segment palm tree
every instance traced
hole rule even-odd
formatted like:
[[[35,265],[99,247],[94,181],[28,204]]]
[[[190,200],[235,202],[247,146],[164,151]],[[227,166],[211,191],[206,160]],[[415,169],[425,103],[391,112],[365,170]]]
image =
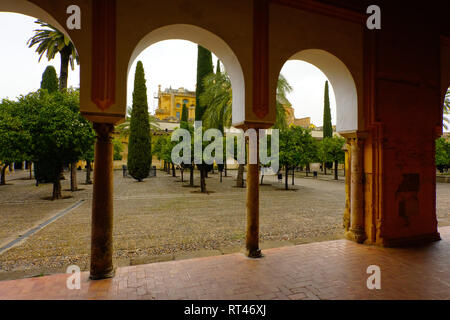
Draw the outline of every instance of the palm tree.
[[[42,27],[47,29],[38,29],[34,30],[35,33],[27,42],[29,48],[37,45],[36,51],[39,55],[39,62],[45,53],[45,55],[49,61],[55,58],[55,57],[59,52],[61,61],[60,72],[60,90],[67,89],[68,69],[69,63],[72,70],[74,70],[75,62],[79,65],[79,58],[74,45],[71,41],[69,37],[51,25],[40,20],[34,21]]]
[[[70,38],[60,31],[51,25],[39,20],[35,21],[35,23],[40,25],[41,29],[34,30],[35,33],[27,42],[29,48],[37,45],[36,51],[39,55],[39,62],[45,53],[45,55],[49,61],[55,58],[56,54],[59,53],[61,62],[60,66],[59,89],[62,91],[67,90],[68,74],[68,66],[71,65],[71,69],[74,70],[75,61],[79,65],[79,58],[74,45],[70,40]],[[76,168],[76,162],[71,162],[71,191],[77,191]]]
[[[217,128],[223,133],[225,127],[230,127],[232,118],[232,97],[231,82],[229,76],[224,72],[211,74],[204,79],[204,85],[205,91],[201,94],[200,99],[201,103],[207,106],[206,110],[203,116],[203,123],[206,128]],[[276,100],[276,121],[273,128],[280,129],[284,129],[287,127],[286,120],[286,112],[284,106],[288,100],[286,95],[293,90],[284,76],[280,73],[277,85]],[[240,164],[238,168],[238,172],[237,187],[244,187],[243,178],[244,165]]]
[[[232,99],[231,82],[229,76],[224,72],[217,74],[211,74],[206,77],[204,81],[205,92],[200,97],[201,102],[208,106],[203,117],[203,123],[206,128],[217,128],[223,132],[223,128],[231,126],[232,106]],[[273,128],[280,129],[286,128],[286,112],[284,106],[288,100],[286,96],[288,93],[292,92],[292,88],[284,76],[280,74],[277,85],[276,100],[276,121]]]

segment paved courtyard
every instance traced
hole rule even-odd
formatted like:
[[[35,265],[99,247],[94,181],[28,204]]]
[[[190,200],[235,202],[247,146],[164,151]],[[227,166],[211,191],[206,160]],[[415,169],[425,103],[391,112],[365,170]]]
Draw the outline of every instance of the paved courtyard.
[[[217,175],[211,175],[207,180],[208,195],[199,193],[197,188],[191,188],[180,182],[179,171],[177,179],[158,170],[158,177],[139,183],[129,178],[123,178],[121,171],[115,171],[114,260],[118,267],[156,262],[237,253],[244,247],[246,215],[245,206],[245,189],[236,188],[234,178],[224,178],[221,184]],[[51,201],[44,199],[51,195],[51,184],[34,186],[34,181],[26,180],[27,173],[19,172],[8,176],[8,185],[0,187],[0,249],[0,273],[0,280],[12,279],[56,273],[64,273],[69,265],[76,264],[83,270],[89,270],[90,224],[92,185],[83,185],[84,172],[79,172],[78,178],[80,191],[72,193],[65,190],[64,195],[70,197],[59,201]],[[264,177],[265,185],[261,186],[261,211],[260,215],[261,245],[263,249],[294,245],[319,241],[342,239],[342,214],[344,206],[344,182],[307,178],[296,178],[295,190],[287,191],[282,190],[283,186],[272,177]],[[438,184],[437,201],[439,221],[440,226],[450,225],[449,198],[450,184]],[[69,180],[64,180],[63,190],[69,188]],[[58,214],[62,214],[57,220],[47,223]],[[4,248],[13,241],[18,241],[10,248]]]
[[[360,299],[450,299],[450,276],[448,269],[450,258],[450,227],[441,227],[440,231],[443,240],[425,246],[413,248],[386,248],[361,245],[345,240],[337,240],[264,250],[265,257],[258,259],[250,259],[239,253],[218,256],[157,263],[119,268],[114,279],[90,281],[88,271],[81,274],[80,289],[68,290],[66,284],[69,274],[61,274],[42,277],[0,282],[0,299],[191,299],[200,299],[204,300],[221,299],[243,300],[248,299],[275,300]],[[373,265],[380,267],[380,289],[369,290],[367,286],[368,273],[367,268]]]

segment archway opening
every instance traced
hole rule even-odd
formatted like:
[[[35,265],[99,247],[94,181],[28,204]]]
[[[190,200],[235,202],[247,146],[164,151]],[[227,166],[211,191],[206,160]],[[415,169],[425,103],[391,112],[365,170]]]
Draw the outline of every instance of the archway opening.
[[[336,132],[345,132],[358,130],[358,95],[354,79],[349,70],[341,60],[332,54],[326,51],[317,49],[307,49],[299,52],[293,55],[289,60],[300,60],[312,64],[322,71],[329,80],[335,94],[336,102]]]
[[[267,186],[262,187],[262,192],[276,189],[279,194],[276,200],[282,210],[278,210],[277,214],[279,221],[285,221],[284,234],[277,234],[261,225],[261,232],[269,234],[275,240],[282,241],[284,245],[338,239],[344,237],[346,198],[345,184],[347,179],[345,163],[346,155],[346,141],[340,133],[356,131],[358,127],[357,96],[356,85],[347,67],[336,57],[326,51],[313,49],[301,51],[287,60],[281,69],[277,83],[285,79],[289,85],[290,90],[280,96],[285,96],[284,102],[279,101],[280,85],[277,86],[277,108],[284,107],[286,118],[286,128],[280,130],[280,172],[276,175],[264,178]],[[261,215],[265,214],[263,208]]]
[[[450,225],[450,213],[448,209],[448,194],[450,191],[450,135],[450,86],[444,95],[443,104],[443,124],[442,122],[443,130],[442,136],[435,141],[435,153],[436,175],[436,211],[438,223],[438,226],[441,227]]]
[[[127,260],[129,264],[138,264],[197,256],[218,255],[223,253],[240,251],[245,240],[245,187],[237,187],[238,165],[229,163],[221,168],[217,162],[207,166],[206,192],[201,192],[201,173],[197,164],[184,166],[171,163],[171,157],[167,158],[167,143],[175,131],[182,126],[183,104],[188,108],[188,126],[193,128],[198,100],[204,96],[196,97],[197,75],[197,62],[200,46],[211,53],[212,73],[204,78],[204,92],[209,96],[203,104],[206,109],[201,119],[205,129],[216,129],[225,136],[234,129],[231,124],[243,122],[245,112],[245,88],[243,72],[240,63],[230,47],[221,38],[206,30],[192,25],[172,25],[155,30],[141,40],[132,53],[128,67],[127,106],[132,107],[137,61],[142,62],[145,73],[151,132],[152,160],[150,176],[138,184],[129,169],[127,144],[131,140],[124,134],[120,139],[124,146],[122,162],[116,162],[116,168],[125,169],[116,174],[116,198],[124,198],[115,205],[115,256]],[[130,128],[131,120],[116,127],[118,132],[125,132]],[[210,110],[217,110],[223,119],[216,119]],[[220,101],[208,98],[220,96]]]
[[[230,78],[233,93],[232,102],[232,124],[241,123],[245,118],[245,84],[243,72],[239,61],[231,48],[220,37],[205,29],[193,25],[181,24],[175,24],[162,27],[155,30],[146,35],[136,46],[130,58],[128,69],[128,78],[129,78],[131,67],[133,63],[142,51],[154,44],[160,41],[173,39],[186,40],[198,44],[214,53],[224,66]]]
[[[0,186],[0,200],[2,213],[0,219],[0,280],[33,276],[45,273],[64,272],[69,264],[61,256],[61,252],[72,251],[69,255],[75,264],[81,264],[79,257],[87,254],[89,242],[78,245],[76,241],[69,245],[67,241],[72,241],[71,236],[62,230],[64,222],[58,220],[65,209],[81,205],[84,193],[89,193],[90,186],[82,187],[85,173],[81,171],[74,171],[78,177],[79,192],[71,192],[71,181],[67,167],[62,174],[66,178],[61,182],[62,200],[52,201],[53,182],[45,179],[36,179],[37,150],[51,150],[50,144],[57,140],[56,135],[63,139],[71,124],[80,123],[87,124],[76,109],[79,105],[78,95],[80,66],[75,62],[73,71],[68,65],[67,90],[64,94],[59,92],[61,84],[61,61],[59,51],[48,61],[45,51],[40,61],[36,50],[39,44],[29,47],[29,40],[37,34],[36,29],[43,29],[62,33],[61,38],[68,37],[66,30],[49,14],[29,1],[7,1],[0,1],[0,38],[3,44],[0,54],[0,110],[1,152],[0,167],[5,168],[5,163],[11,163],[4,172],[5,185]],[[65,122],[66,126],[48,127],[36,125],[28,126],[33,119],[38,123],[60,123]],[[44,240],[34,234],[38,231],[46,235]],[[48,95],[36,92],[42,88],[46,88]],[[53,127],[55,141],[48,138]],[[55,223],[54,229],[46,228],[50,221]],[[60,153],[65,155],[67,148],[61,146]],[[34,23],[38,20],[45,22],[48,26]],[[70,117],[66,117],[64,112],[70,109]],[[54,162],[48,162],[46,168],[50,169]],[[53,158],[62,159],[55,151]],[[50,90],[55,94],[50,98]],[[62,165],[67,166],[72,159]]]

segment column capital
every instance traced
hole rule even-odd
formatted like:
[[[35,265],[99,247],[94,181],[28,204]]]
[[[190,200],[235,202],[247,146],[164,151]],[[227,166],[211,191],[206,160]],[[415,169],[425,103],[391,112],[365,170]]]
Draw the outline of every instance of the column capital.
[[[111,136],[114,131],[114,125],[109,123],[95,123],[94,122],[93,127],[97,135],[97,139],[102,140],[107,140],[112,138]]]
[[[345,131],[343,132],[338,132],[341,136],[347,139],[359,139],[363,140],[367,138],[369,133],[366,131]]]

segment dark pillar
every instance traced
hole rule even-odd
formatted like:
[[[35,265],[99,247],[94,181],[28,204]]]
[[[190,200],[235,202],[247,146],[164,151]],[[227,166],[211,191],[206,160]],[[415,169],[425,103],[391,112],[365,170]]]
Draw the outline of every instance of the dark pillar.
[[[249,139],[247,173],[247,223],[246,246],[246,253],[248,257],[255,258],[261,257],[261,251],[259,248],[259,160],[258,135],[256,135],[256,145],[252,145],[252,139]],[[251,157],[250,154],[252,148],[256,148],[256,159],[256,163],[250,163],[255,161],[250,161]]]
[[[101,123],[95,123],[94,128],[97,134],[97,141],[95,147],[95,163],[93,193],[92,208],[91,256],[90,278],[94,280],[108,278],[115,276],[112,258],[113,254],[113,154],[112,133],[115,127],[111,124]]]

